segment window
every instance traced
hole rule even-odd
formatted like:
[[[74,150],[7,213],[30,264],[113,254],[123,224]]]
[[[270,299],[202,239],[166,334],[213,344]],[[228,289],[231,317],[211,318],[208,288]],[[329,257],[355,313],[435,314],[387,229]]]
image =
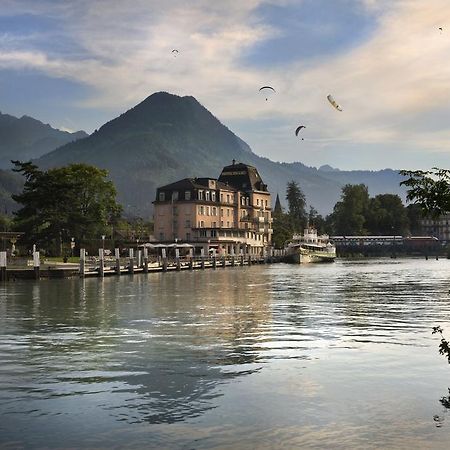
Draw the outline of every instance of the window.
[[[159,201],[165,201],[165,194],[164,192],[160,192],[159,195]]]
[[[223,202],[224,200],[224,196],[221,192],[220,197],[220,201]]]
[[[190,200],[191,198],[191,191],[185,191],[185,200]]]
[[[227,194],[227,203],[231,202],[230,201],[230,196],[231,195]]]
[[[217,215],[217,209],[216,207],[212,207],[212,215],[215,216]]]
[[[214,191],[212,192],[211,193],[211,199],[214,203],[216,200],[216,192]]]
[[[229,218],[230,214],[230,209],[227,209],[227,215]]]
[[[205,194],[205,200],[208,201],[210,200],[210,191],[206,191]]]
[[[204,221],[200,221],[200,228],[204,228]]]
[[[208,206],[206,206],[206,215],[209,216],[210,214],[210,207]]]
[[[245,197],[241,197],[241,205],[245,206]]]
[[[198,193],[198,198],[199,200],[203,200],[203,190],[199,190]]]
[[[164,232],[160,232],[159,234],[159,238],[160,240],[164,240]]]
[[[268,207],[268,200],[265,200],[265,207]]]
[[[199,235],[201,237],[206,237],[206,230],[200,230]]]
[[[198,211],[199,211],[199,215],[204,215],[204,208],[203,206],[199,206]]]
[[[186,235],[186,241],[190,241],[191,239],[191,233],[187,232]]]
[[[177,201],[179,196],[179,195],[178,191],[173,191],[172,194],[172,199],[173,201]]]
[[[223,226],[223,221],[220,222],[221,226],[222,228]]]
[[[188,218],[185,222],[185,228],[189,228],[191,227],[191,223],[189,219]]]
[[[212,222],[212,228],[216,228],[217,224],[216,222]]]
[[[248,207],[249,203],[249,197],[246,197],[245,199],[245,203]]]
[[[257,197],[256,202],[257,206],[259,206],[259,200]]]
[[[216,237],[217,235],[217,234],[216,230],[211,230],[211,237]]]

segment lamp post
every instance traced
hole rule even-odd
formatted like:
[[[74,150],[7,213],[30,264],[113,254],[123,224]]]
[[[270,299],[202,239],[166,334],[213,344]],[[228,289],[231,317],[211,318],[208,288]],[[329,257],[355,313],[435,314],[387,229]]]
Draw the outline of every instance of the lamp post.
[[[106,235],[101,235],[102,243],[102,248],[104,252],[105,245],[105,241]]]
[[[71,257],[73,257],[73,254],[75,246],[75,238],[73,237],[71,237]]]

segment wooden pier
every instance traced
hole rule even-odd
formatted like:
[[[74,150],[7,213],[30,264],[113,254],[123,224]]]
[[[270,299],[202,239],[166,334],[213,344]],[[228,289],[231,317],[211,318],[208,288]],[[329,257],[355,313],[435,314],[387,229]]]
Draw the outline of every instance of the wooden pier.
[[[80,249],[80,264],[61,263],[41,264],[39,252],[35,252],[32,260],[22,266],[7,266],[6,252],[0,252],[0,281],[23,279],[90,277],[99,277],[129,275],[144,273],[190,270],[221,269],[229,267],[250,266],[254,264],[267,264],[281,261],[281,256],[275,255],[258,256],[245,254],[220,256],[215,255],[205,256],[178,256],[174,258],[166,257],[149,257],[148,252],[139,250],[135,255],[134,249],[129,249],[128,256],[124,257],[119,255],[119,249],[115,249],[115,255],[111,257],[106,257],[103,250],[99,249],[99,257],[86,256],[84,249]]]

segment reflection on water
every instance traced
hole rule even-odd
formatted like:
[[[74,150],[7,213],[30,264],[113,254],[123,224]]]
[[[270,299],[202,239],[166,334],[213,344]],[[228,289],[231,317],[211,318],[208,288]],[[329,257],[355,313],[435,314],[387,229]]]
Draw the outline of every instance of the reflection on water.
[[[438,354],[436,341],[431,335],[431,326],[449,327],[450,302],[449,291],[450,261],[389,260],[341,261],[331,265],[292,266],[284,265],[128,276],[118,278],[7,283],[0,288],[0,444],[31,447],[140,448],[213,448],[256,448],[291,447],[378,448],[382,445],[400,448],[442,447],[450,435],[437,400],[448,385],[449,366]]]

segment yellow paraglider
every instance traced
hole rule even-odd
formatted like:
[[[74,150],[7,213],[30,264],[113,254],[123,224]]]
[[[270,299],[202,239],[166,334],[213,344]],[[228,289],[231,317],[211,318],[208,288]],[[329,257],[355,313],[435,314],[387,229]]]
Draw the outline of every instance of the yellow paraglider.
[[[333,107],[339,111],[343,111],[342,107],[337,103],[331,94],[330,93],[327,97],[328,100]]]

